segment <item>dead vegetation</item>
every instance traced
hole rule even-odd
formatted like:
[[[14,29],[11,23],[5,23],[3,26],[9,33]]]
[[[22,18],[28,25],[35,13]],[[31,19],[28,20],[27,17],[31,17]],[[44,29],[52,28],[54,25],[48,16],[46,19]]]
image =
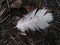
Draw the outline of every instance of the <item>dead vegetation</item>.
[[[60,45],[60,4],[59,0],[13,0],[15,1],[11,0],[1,0],[0,3],[0,45]],[[16,29],[12,28],[14,27],[16,23],[15,24],[16,18],[15,16],[21,16],[29,12],[30,12],[36,8],[43,8],[41,7],[46,7],[47,8],[55,15],[55,19],[51,25],[51,26],[48,30],[47,32],[42,31],[40,32],[37,31],[33,32],[29,31],[31,32],[26,32],[26,34],[24,33],[22,33]],[[23,8],[19,9],[20,7],[24,7]],[[6,10],[4,10],[5,8]],[[3,12],[5,11],[5,13]],[[23,9],[24,8],[24,11]],[[17,12],[19,13],[16,13]],[[4,22],[1,22],[2,21]]]

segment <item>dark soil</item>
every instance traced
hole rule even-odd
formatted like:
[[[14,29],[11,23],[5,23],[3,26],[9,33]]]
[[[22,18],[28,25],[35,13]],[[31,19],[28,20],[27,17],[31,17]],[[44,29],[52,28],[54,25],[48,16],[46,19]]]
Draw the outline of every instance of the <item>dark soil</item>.
[[[3,9],[6,8],[6,11],[2,14],[2,16],[0,16],[0,18],[2,18],[2,19],[0,19],[0,45],[60,45],[60,0],[34,0],[32,1],[32,0],[30,0],[29,1],[27,0],[25,1],[25,0],[23,0],[22,6],[20,6],[20,8],[17,9],[14,7],[14,8],[10,8],[10,11],[9,8],[6,6],[7,5],[6,2],[1,0],[2,1],[0,5],[2,6],[1,9]],[[54,14],[54,18],[56,19],[52,22],[51,27],[46,32],[44,31],[39,32],[39,31],[35,31],[35,32],[29,31],[29,32],[26,32],[27,35],[24,35],[24,33],[21,34],[21,32],[15,28],[14,28],[16,24],[17,19],[16,18],[20,16],[23,17],[24,14],[27,14],[28,12],[27,8],[24,7],[24,6],[29,5],[30,6],[30,8],[32,7],[32,9],[35,9],[35,8],[42,8],[42,7],[45,7],[49,9],[52,10],[52,13]],[[11,0],[11,1],[9,1],[10,4],[11,5],[11,3],[13,3],[14,1]],[[4,4],[2,2],[4,2]],[[38,5],[38,4],[40,4]],[[28,3],[27,3],[28,2]],[[39,3],[38,3],[39,2]],[[7,17],[7,18],[6,17]],[[6,19],[5,18],[6,18]],[[5,20],[4,20],[5,19]],[[2,22],[1,22],[2,21]]]

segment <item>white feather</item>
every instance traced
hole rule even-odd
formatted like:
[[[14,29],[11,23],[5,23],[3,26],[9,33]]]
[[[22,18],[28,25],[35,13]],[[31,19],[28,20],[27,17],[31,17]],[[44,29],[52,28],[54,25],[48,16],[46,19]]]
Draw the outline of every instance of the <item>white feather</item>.
[[[28,31],[28,29],[31,29],[32,31],[35,31],[35,28],[38,30],[38,28],[40,28],[43,30],[51,25],[48,22],[50,22],[53,21],[53,14],[52,13],[47,13],[47,14],[45,14],[47,10],[47,9],[44,8],[43,9],[39,9],[35,16],[35,13],[37,9],[34,10],[34,11],[31,12],[31,13],[29,13],[19,20],[16,26],[18,30],[19,29],[20,31],[25,32],[26,29]],[[45,14],[45,15],[44,14]]]

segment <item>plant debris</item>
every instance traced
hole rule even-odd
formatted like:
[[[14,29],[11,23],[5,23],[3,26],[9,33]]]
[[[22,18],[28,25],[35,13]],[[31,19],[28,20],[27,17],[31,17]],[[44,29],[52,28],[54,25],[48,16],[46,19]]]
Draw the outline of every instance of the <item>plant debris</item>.
[[[60,45],[60,1],[58,0],[32,0],[34,1],[30,0],[0,0],[0,45]],[[27,32],[26,30],[26,34],[21,32],[15,28],[14,28],[16,24],[16,21],[20,18],[18,17],[22,17],[26,14],[30,12],[36,8],[43,8],[41,7],[45,7],[49,9],[48,13],[50,11],[55,15],[55,19],[52,23],[50,28],[45,32],[46,31],[40,31],[42,32],[37,31],[33,32],[31,31]]]

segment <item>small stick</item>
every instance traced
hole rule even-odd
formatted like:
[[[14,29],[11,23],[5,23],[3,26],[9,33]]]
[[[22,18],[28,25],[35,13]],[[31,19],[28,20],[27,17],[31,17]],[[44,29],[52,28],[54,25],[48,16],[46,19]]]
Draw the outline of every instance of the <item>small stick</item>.
[[[0,23],[3,23],[10,15],[9,13],[9,15],[4,18],[4,19],[0,21]]]
[[[60,8],[60,3],[56,0],[56,2]]]
[[[10,9],[9,1],[7,0],[6,0],[7,2],[8,8]]]

